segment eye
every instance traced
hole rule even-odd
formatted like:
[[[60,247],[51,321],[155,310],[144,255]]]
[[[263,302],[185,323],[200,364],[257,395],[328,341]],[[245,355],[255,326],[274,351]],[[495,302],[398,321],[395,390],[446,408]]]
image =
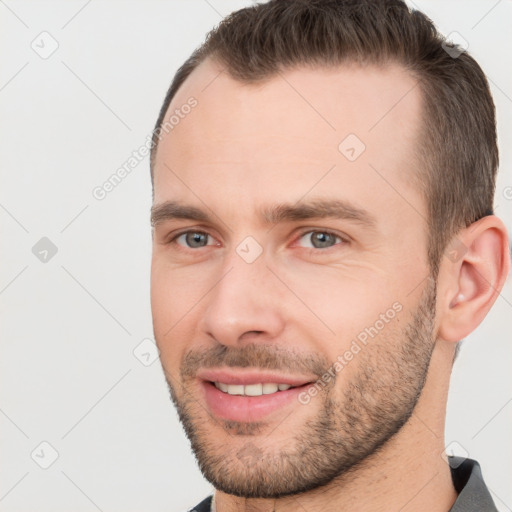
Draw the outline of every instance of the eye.
[[[212,237],[207,233],[199,231],[188,231],[177,236],[173,241],[179,245],[190,248],[199,248],[204,247],[210,245],[214,245],[214,241]]]
[[[329,248],[343,241],[341,237],[332,233],[325,231],[310,231],[305,233],[299,238],[298,245],[308,248],[320,249]]]

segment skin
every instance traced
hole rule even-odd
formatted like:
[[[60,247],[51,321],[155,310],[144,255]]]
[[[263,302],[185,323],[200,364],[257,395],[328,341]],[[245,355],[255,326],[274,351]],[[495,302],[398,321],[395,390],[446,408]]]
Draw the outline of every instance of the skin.
[[[383,368],[407,344],[403,329],[412,322],[431,282],[427,255],[426,201],[415,187],[410,175],[420,168],[414,157],[421,120],[421,94],[414,79],[397,65],[290,70],[261,84],[242,84],[230,78],[217,63],[207,60],[186,79],[169,108],[170,113],[194,96],[199,105],[160,141],[154,171],[154,208],[170,200],[206,210],[211,220],[161,219],[154,225],[151,295],[155,336],[165,374],[177,402],[188,404],[187,412],[212,454],[229,461],[229,466],[248,478],[267,458],[249,467],[234,456],[250,444],[259,453],[277,455],[293,447],[295,433],[304,431],[319,415],[329,396],[342,405],[334,410],[342,416],[348,389],[368,364],[381,365],[383,383],[379,401],[400,394],[391,385],[397,373]],[[426,380],[420,397],[405,425],[378,450],[329,483],[303,493],[277,498],[245,498],[217,490],[215,497],[217,511],[294,511],[302,507],[309,512],[351,510],[448,511],[456,499],[447,462],[443,458],[445,409],[455,344],[476,328],[491,307],[503,285],[509,266],[506,228],[496,216],[489,216],[460,231],[456,237],[469,249],[456,261],[442,257],[431,325],[424,324],[425,337],[415,336],[426,357]],[[309,354],[330,365],[350,348],[351,341],[397,301],[403,308],[343,370],[341,377],[306,406],[296,402],[272,413],[259,425],[227,424],[208,411],[197,379],[184,377],[182,364],[186,355],[224,347],[234,354],[251,344],[304,359]],[[259,213],[263,206],[325,200],[341,199],[363,209],[376,220],[372,228],[351,219],[321,218],[265,223]],[[347,134],[356,134],[367,149],[352,163],[337,148]],[[248,235],[255,239],[264,252],[252,263],[246,263],[235,249]],[[328,249],[312,248],[306,231],[330,231],[341,237]],[[170,243],[170,239],[187,230],[209,233],[209,246],[189,249],[183,236]]]

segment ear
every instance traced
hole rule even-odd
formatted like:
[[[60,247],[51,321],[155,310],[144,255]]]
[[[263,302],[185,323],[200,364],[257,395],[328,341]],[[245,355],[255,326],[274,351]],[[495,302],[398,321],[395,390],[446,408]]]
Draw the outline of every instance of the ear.
[[[482,321],[494,303],[502,289],[508,275],[510,264],[507,230],[503,222],[497,216],[491,215],[481,219],[462,230],[451,240],[442,258],[438,282],[438,337],[446,341],[457,342],[461,340],[474,330]]]

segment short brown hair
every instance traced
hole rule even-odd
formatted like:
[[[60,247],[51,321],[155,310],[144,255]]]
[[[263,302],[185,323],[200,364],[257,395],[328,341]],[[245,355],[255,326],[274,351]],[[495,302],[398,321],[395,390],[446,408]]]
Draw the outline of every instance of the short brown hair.
[[[495,110],[485,74],[474,59],[460,48],[449,46],[428,17],[416,10],[412,10],[401,0],[273,0],[233,12],[208,34],[205,41],[178,70],[167,93],[155,127],[151,157],[152,176],[161,126],[168,108],[176,92],[193,70],[208,57],[219,63],[232,78],[245,83],[253,83],[274,77],[283,70],[310,65],[339,66],[345,63],[380,64],[395,62],[404,67],[419,83],[423,97],[423,121],[418,158],[422,166],[418,181],[427,201],[429,238],[428,257],[433,275],[437,276],[441,257],[448,244],[458,231],[492,212],[498,159]]]

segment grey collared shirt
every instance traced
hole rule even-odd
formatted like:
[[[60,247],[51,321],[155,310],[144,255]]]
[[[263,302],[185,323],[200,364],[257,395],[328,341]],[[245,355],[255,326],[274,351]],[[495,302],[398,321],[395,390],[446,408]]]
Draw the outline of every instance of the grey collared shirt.
[[[479,463],[471,459],[465,459],[461,457],[449,457],[452,478],[455,489],[458,493],[458,497],[449,512],[498,512],[491,496],[484,482]],[[190,510],[190,512],[211,512],[212,500],[211,495],[195,507]]]
[[[483,479],[480,466],[477,462],[471,459],[465,459],[461,457],[449,457],[453,483],[458,495],[457,499],[449,512],[497,512],[497,509]]]

